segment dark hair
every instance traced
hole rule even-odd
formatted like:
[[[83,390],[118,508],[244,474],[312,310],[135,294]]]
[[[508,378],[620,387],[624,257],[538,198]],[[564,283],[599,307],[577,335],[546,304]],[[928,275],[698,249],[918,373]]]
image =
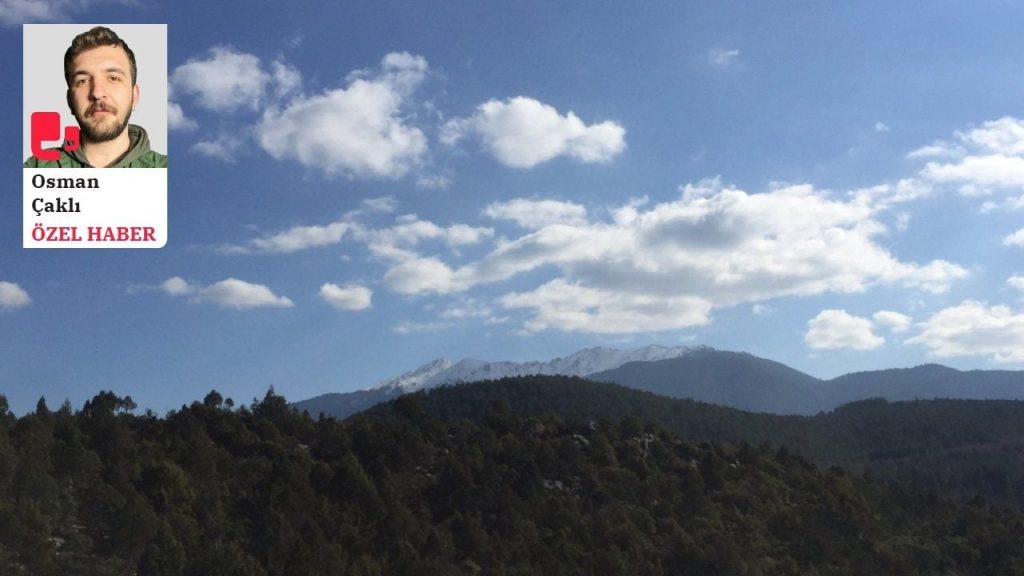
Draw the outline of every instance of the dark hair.
[[[106,27],[98,26],[75,37],[65,53],[64,60],[64,72],[66,81],[70,87],[73,61],[81,53],[91,49],[103,46],[110,46],[119,47],[125,51],[129,60],[132,85],[136,85],[137,75],[136,59],[133,52],[123,40],[113,31]]]

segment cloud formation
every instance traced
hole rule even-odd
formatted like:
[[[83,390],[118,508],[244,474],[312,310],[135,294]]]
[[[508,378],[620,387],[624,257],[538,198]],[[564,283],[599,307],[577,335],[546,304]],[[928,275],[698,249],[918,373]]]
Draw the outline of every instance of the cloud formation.
[[[937,312],[921,324],[919,334],[906,342],[925,346],[931,355],[940,358],[963,357],[983,357],[996,362],[1024,362],[1024,314],[1015,312],[1005,305],[989,306],[982,302],[967,300],[960,304]]]
[[[555,224],[564,224],[574,226],[585,225],[587,220],[587,211],[585,207],[576,203],[553,200],[539,199],[524,199],[520,198],[502,202],[496,202],[487,206],[484,211],[485,215],[494,220],[511,220],[523,228],[534,230]]]
[[[192,284],[177,276],[169,279],[162,283],[161,288],[167,294],[178,297],[191,297],[192,302],[207,302],[234,309],[245,309],[265,307],[291,307],[295,305],[289,298],[275,295],[269,288],[263,285],[251,283],[233,278],[229,278],[207,286]]]
[[[876,324],[889,328],[892,332],[897,333],[906,332],[910,327],[913,320],[910,316],[892,311],[879,311],[872,315],[872,318]]]
[[[1024,190],[1024,121],[1008,116],[1000,119],[986,122],[980,127],[964,132],[956,132],[957,144],[940,142],[915,151],[909,155],[914,158],[935,157],[947,157],[948,161],[932,160],[920,172],[921,177],[930,182],[957,186],[960,193],[969,196],[987,195],[1000,190]]]
[[[598,334],[621,334],[659,331],[700,326],[710,323],[711,301],[701,297],[683,294],[675,295],[652,294],[639,291],[612,290],[590,287],[557,278],[532,291],[510,293],[499,300],[509,310],[524,309],[532,314],[523,327],[529,332],[552,330]]]
[[[531,330],[552,329],[606,333],[637,333],[707,324],[714,308],[790,296],[808,296],[831,292],[862,292],[876,285],[897,285],[929,292],[944,292],[952,282],[967,276],[965,268],[939,259],[922,265],[899,260],[877,242],[886,230],[875,218],[879,208],[872,204],[872,196],[856,195],[844,202],[807,186],[789,186],[754,195],[707,180],[683,188],[681,198],[646,208],[631,204],[613,210],[611,221],[579,218],[582,212],[574,210],[572,219],[533,229],[527,220],[527,232],[518,237],[500,239],[487,255],[458,267],[450,266],[440,255],[406,251],[384,274],[385,287],[400,294],[452,294],[483,284],[503,282],[524,273],[543,268],[557,271],[557,278],[535,288],[508,293],[500,302],[507,308],[533,312],[526,325]],[[521,213],[507,208],[536,200],[513,200],[484,211],[497,215]]]
[[[1005,246],[1014,247],[1024,247],[1024,227],[1011,234],[1004,237],[1002,241]]]
[[[366,246],[375,258],[390,263],[400,263],[418,258],[417,248],[424,242],[435,241],[451,249],[477,244],[493,236],[494,230],[489,227],[476,227],[459,223],[443,227],[412,214],[397,216],[392,226],[372,227],[360,220],[368,214],[389,212],[394,209],[393,200],[385,198],[364,201],[363,208],[347,213],[338,220],[325,225],[296,226],[271,235],[252,239],[243,244],[219,246],[218,251],[225,254],[276,253],[288,253],[341,243],[346,238]]]
[[[29,305],[32,301],[28,293],[16,283],[4,281],[0,281],[0,311],[19,309]]]
[[[323,226],[296,226],[268,237],[251,240],[248,247],[236,247],[235,251],[242,252],[253,251],[271,253],[289,253],[321,246],[325,246],[339,243],[350,228],[350,223],[343,221],[339,221]]]
[[[556,330],[606,334],[632,334],[707,325],[716,309],[745,303],[762,310],[773,298],[814,296],[829,293],[860,293],[882,285],[939,294],[970,274],[962,265],[939,259],[919,263],[902,259],[886,246],[889,221],[898,230],[906,229],[907,212],[891,213],[892,208],[933,195],[935,181],[922,176],[836,194],[807,185],[776,185],[755,194],[710,179],[681,187],[679,197],[651,205],[646,199],[595,211],[579,203],[546,198],[515,198],[489,203],[480,213],[503,231],[461,222],[442,226],[410,214],[398,216],[390,226],[369,226],[362,217],[372,211],[361,209],[328,224],[294,227],[226,250],[242,252],[290,252],[347,241],[363,245],[383,270],[380,284],[393,293],[411,296],[446,296],[465,293],[481,286],[516,282],[488,304],[514,313],[527,331]],[[885,328],[894,333],[907,332],[914,320],[895,311],[879,311],[869,318],[841,317],[838,310],[819,317],[806,342],[816,348],[835,346],[865,349],[885,341],[871,330]],[[352,76],[350,83],[380,81],[407,90],[421,82],[427,66],[417,57],[403,54],[377,71]],[[1015,131],[1006,119],[957,136],[960,147],[1009,153],[1024,149],[1014,143]],[[467,258],[458,247],[488,243],[490,247]],[[477,118],[458,120],[457,130],[463,130],[488,114],[481,111]],[[385,198],[382,211],[393,211],[396,202]],[[517,105],[510,101],[496,104],[503,109]],[[835,335],[841,327],[855,337]],[[1007,245],[1017,242],[1016,234],[1006,238]]]
[[[884,338],[874,334],[871,320],[851,315],[844,310],[830,309],[821,312],[814,318],[808,322],[808,330],[805,336],[805,342],[811,348],[817,350],[845,349],[864,350],[874,349],[885,343]]]
[[[72,21],[76,19],[74,15],[80,14],[97,4],[121,2],[113,0],[0,0],[0,25],[19,25],[27,23],[39,22]]]
[[[428,149],[426,136],[403,115],[410,104],[409,97],[428,75],[428,65],[424,58],[406,53],[392,53],[385,56],[378,71],[359,71],[350,75],[346,87],[332,89],[316,95],[297,97],[282,107],[272,106],[266,110],[256,130],[258,141],[265,151],[278,160],[289,159],[329,175],[356,177],[399,178],[421,163]]]
[[[451,145],[470,134],[478,137],[486,150],[502,164],[514,168],[529,169],[560,156],[567,156],[584,163],[602,163],[610,161],[625,149],[625,129],[615,122],[607,121],[587,125],[571,111],[563,115],[553,107],[532,98],[520,96],[503,101],[491,100],[478,106],[476,113],[471,117],[452,120],[444,125],[441,138],[444,143]]]
[[[319,293],[320,297],[334,308],[347,311],[357,311],[366,309],[370,307],[372,298],[373,291],[369,288],[356,284],[351,283],[341,286],[331,283],[326,283],[321,286]]]
[[[210,49],[206,57],[190,60],[176,68],[171,75],[170,81],[175,95],[189,94],[200,107],[216,112],[226,113],[241,110],[258,111],[267,103],[268,89],[276,96],[280,97],[297,88],[301,77],[297,71],[280,62],[275,62],[268,71],[257,56],[239,51],[227,46],[217,46]]]
[[[716,67],[727,67],[737,62],[740,55],[740,49],[730,49],[719,47],[715,47],[708,51],[707,56],[709,64]]]
[[[51,21],[58,18],[59,8],[67,3],[54,0],[49,1],[31,0],[1,0],[0,5],[0,23],[7,25],[15,25],[39,21]]]
[[[196,143],[192,148],[192,150],[202,155],[220,160],[227,163],[235,163],[243,151],[249,136],[247,132],[236,133],[222,132],[211,139],[203,140]]]
[[[167,115],[168,126],[171,130],[190,131],[196,129],[199,125],[193,120],[186,116],[180,105],[174,102],[168,102]]]

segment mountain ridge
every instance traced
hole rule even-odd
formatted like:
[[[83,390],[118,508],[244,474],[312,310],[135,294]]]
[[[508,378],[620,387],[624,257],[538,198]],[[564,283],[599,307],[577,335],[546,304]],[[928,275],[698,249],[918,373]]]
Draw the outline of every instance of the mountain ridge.
[[[780,363],[745,352],[724,351],[704,346],[672,347],[652,345],[629,350],[601,347],[587,348],[573,354],[544,361],[523,362],[437,359],[370,388],[353,392],[327,394],[293,403],[295,409],[342,418],[405,393],[446,385],[496,380],[508,377],[537,375],[578,376],[601,382],[609,382],[674,398],[686,398],[756,412],[809,415],[835,409],[847,403],[872,398],[883,398],[890,401],[941,398],[1024,400],[1024,372],[1005,370],[979,370],[963,371],[933,363],[906,368],[896,368],[850,373],[828,380],[820,379]]]
[[[658,345],[651,345],[639,348],[624,350],[607,347],[592,347],[583,349],[566,357],[558,357],[545,361],[487,361],[469,358],[453,362],[443,358],[436,359],[397,377],[374,385],[371,389],[393,389],[408,392],[445,384],[496,379],[506,377],[538,374],[544,375],[584,376],[614,368],[631,361],[652,361],[676,357],[700,350],[705,347],[673,347]]]
[[[329,393],[293,403],[293,407],[301,411],[306,410],[315,415],[321,413],[343,418],[400,395],[443,385],[500,379],[507,377],[534,375],[586,376],[590,374],[611,369],[632,361],[652,361],[671,358],[711,349],[703,346],[695,347],[651,345],[639,348],[624,350],[607,347],[586,348],[567,356],[544,361],[515,362],[511,361],[485,361],[473,359],[463,359],[455,362],[442,358],[435,359],[394,378],[382,381],[369,388],[346,393]]]

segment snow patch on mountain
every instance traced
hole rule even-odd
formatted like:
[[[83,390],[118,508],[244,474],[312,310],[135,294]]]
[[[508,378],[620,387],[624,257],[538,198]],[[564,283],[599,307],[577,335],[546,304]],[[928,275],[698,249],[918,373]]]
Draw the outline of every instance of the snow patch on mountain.
[[[564,358],[557,358],[547,361],[514,362],[508,361],[484,361],[473,359],[464,359],[454,363],[444,359],[438,359],[395,378],[380,383],[373,388],[405,393],[447,384],[501,379],[507,377],[538,375],[584,376],[616,368],[630,362],[641,361],[646,362],[680,357],[696,350],[707,349],[703,347],[672,347],[652,345],[641,348],[626,350],[604,347],[587,348]]]
[[[447,370],[452,367],[453,363],[445,359],[436,359],[411,371],[404,373],[397,377],[377,384],[372,389],[391,391],[402,393],[410,392],[424,388],[423,384],[430,379],[438,374]]]

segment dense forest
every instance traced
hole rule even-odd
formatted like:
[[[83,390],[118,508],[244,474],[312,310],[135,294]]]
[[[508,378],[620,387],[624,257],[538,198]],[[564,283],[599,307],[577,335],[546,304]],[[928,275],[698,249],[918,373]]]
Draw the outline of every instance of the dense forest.
[[[113,575],[536,574],[1024,574],[1024,517],[980,502],[957,504],[938,495],[856,477],[835,467],[820,469],[788,450],[733,443],[692,443],[657,425],[630,416],[614,422],[556,416],[523,417],[494,401],[473,419],[443,419],[431,413],[423,395],[402,396],[385,410],[341,421],[296,413],[271,389],[263,399],[238,408],[216,393],[164,416],[135,414],[132,400],[103,391],[77,411],[67,404],[52,412],[41,399],[35,412],[17,418],[0,402],[0,573],[7,575]]]
[[[1024,402],[1005,400],[940,400],[889,402],[879,399],[859,401],[833,411],[810,417],[755,413],[689,400],[674,399],[612,384],[598,383],[571,377],[533,376],[438,388],[418,393],[425,408],[442,419],[478,419],[488,405],[498,401],[524,417],[554,413],[570,419],[593,419],[617,422],[629,417],[655,423],[692,442],[746,443],[784,448],[825,468],[836,465],[852,473],[905,483],[926,490],[931,489],[964,501],[979,497],[994,505],[1024,510]],[[370,411],[387,412],[393,405],[385,404]]]

